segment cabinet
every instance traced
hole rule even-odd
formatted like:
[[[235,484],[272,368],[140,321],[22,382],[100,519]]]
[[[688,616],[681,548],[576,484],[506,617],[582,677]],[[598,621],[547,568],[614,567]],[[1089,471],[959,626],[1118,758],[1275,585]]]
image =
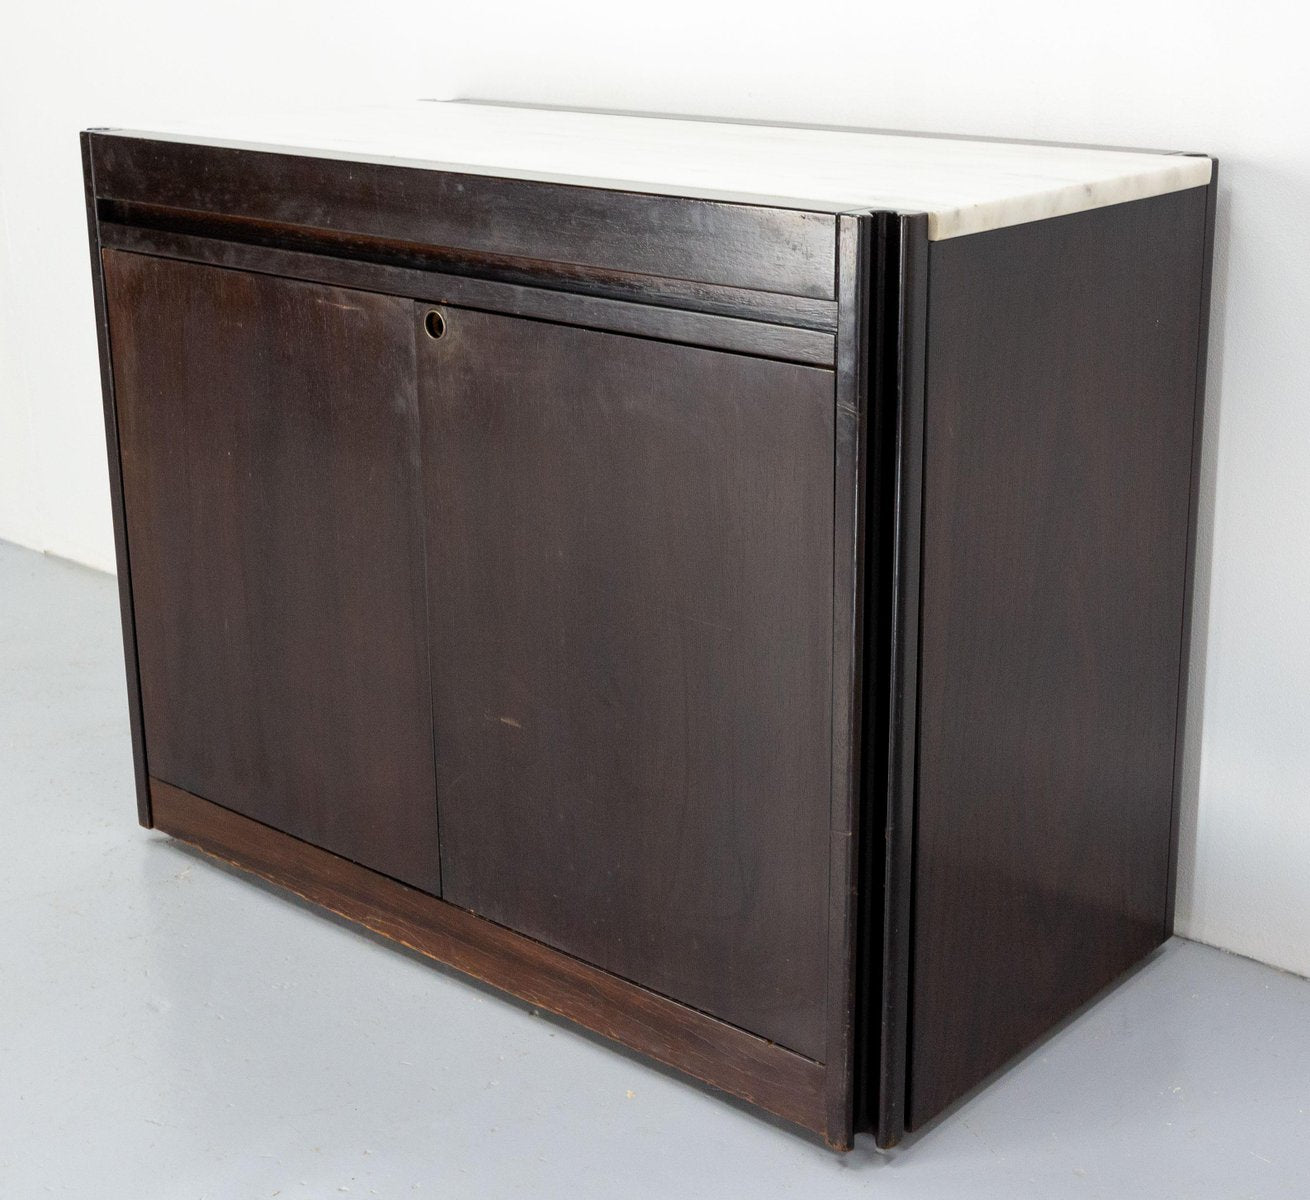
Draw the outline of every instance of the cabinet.
[[[927,1121],[1131,966],[1169,934],[1214,175],[1209,158],[434,104],[342,117],[321,129],[91,131],[83,138],[140,819],[534,1004],[558,1013],[844,1146],[863,1128],[887,1146]]]

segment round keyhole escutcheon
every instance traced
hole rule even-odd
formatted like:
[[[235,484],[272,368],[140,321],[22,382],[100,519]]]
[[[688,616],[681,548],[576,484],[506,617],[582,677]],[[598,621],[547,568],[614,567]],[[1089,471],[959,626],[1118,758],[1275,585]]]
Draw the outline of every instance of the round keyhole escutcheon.
[[[424,328],[429,337],[435,340],[444,336],[447,326],[446,320],[442,312],[436,309],[429,309],[424,317]]]

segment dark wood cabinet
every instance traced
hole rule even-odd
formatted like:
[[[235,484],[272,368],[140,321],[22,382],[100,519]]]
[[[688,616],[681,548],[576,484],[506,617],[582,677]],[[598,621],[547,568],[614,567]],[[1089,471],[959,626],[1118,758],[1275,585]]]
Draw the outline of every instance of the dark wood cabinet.
[[[1215,176],[1209,158],[447,105],[419,105],[326,131],[87,133],[83,141],[141,819],[384,934],[846,1146],[866,1128],[885,1146],[920,1127],[1161,943],[1169,931]]]

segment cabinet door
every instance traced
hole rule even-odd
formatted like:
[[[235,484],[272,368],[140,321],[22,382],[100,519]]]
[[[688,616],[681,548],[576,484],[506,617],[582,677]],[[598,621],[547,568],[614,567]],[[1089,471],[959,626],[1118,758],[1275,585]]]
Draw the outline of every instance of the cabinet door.
[[[409,301],[110,251],[105,266],[148,768],[152,776],[411,884],[437,891],[439,867],[425,620],[414,339]]]
[[[438,780],[445,899],[816,1059],[823,1059],[830,804],[834,402],[832,373],[734,354],[450,308],[444,337],[419,341]]]

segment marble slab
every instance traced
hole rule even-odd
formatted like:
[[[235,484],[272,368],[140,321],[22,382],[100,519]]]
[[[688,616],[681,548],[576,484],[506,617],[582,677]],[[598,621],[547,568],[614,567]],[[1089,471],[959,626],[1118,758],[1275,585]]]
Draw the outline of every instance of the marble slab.
[[[1213,164],[1206,156],[1023,144],[1011,142],[567,110],[456,101],[418,101],[408,104],[227,118],[173,124],[146,131],[118,131],[138,136],[371,161],[396,161],[456,172],[561,181],[633,191],[718,197],[834,212],[871,210],[929,214],[929,238],[942,240],[1208,184]]]

